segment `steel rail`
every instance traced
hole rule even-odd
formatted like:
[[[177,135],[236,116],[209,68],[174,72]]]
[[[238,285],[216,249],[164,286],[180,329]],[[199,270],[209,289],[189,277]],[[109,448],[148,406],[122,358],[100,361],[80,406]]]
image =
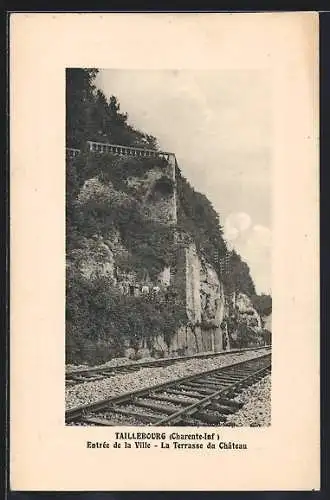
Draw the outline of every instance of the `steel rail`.
[[[253,369],[253,364],[269,360],[271,363],[271,353],[266,354],[258,357],[221,367],[214,368],[210,370],[203,371],[187,376],[182,377],[159,384],[108,398],[88,404],[79,406],[65,411],[65,420],[67,423],[76,421],[84,417],[88,413],[106,409],[115,411],[120,408],[113,408],[113,405],[132,402],[137,398],[150,395],[156,391],[173,389],[182,384],[194,380],[203,378],[218,372],[220,379],[222,374],[230,378],[230,372],[234,377],[238,370],[242,369],[244,374],[244,367],[247,370]],[[237,386],[243,382],[244,378],[241,380],[235,380],[232,385],[228,380],[226,387],[223,387],[223,392],[229,392],[232,387]],[[248,377],[256,376],[254,370]],[[214,396],[212,393],[206,397]],[[194,392],[193,387],[190,392]],[[198,393],[198,388],[194,390]],[[221,381],[219,378],[219,385]]]
[[[265,349],[271,349],[271,346],[267,345],[265,346],[261,346],[217,352],[197,354],[193,355],[164,358],[150,361],[123,364],[111,367],[107,366],[103,366],[81,369],[67,371],[65,375],[65,380],[68,385],[75,385],[86,382],[91,382],[96,379],[92,375],[98,376],[98,374],[102,376],[101,378],[105,378],[113,376],[120,373],[131,372],[136,371],[142,368],[148,368],[168,366],[177,362],[182,362],[194,359],[204,359],[213,358],[219,356],[225,356],[231,354],[238,354],[251,351],[255,351]],[[85,379],[81,378],[79,377],[85,377]]]
[[[265,373],[269,370],[269,366],[267,366],[251,374],[244,378],[240,381],[235,382],[231,385],[216,391],[212,394],[202,399],[202,400],[192,404],[188,407],[178,410],[177,412],[170,415],[159,420],[152,425],[156,426],[160,426],[171,423],[172,424],[178,423],[184,415],[191,416],[196,412],[201,409],[207,408],[208,404],[213,402],[214,399],[219,399],[221,396],[226,394],[234,389],[237,389],[239,386],[244,385],[248,382],[253,381]]]

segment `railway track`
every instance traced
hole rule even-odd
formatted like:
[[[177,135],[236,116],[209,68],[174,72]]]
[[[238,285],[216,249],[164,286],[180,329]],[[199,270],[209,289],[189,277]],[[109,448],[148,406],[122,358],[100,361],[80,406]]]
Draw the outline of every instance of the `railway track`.
[[[258,347],[246,348],[214,353],[207,353],[180,357],[164,358],[156,360],[143,362],[125,364],[112,367],[96,367],[88,369],[70,371],[66,372],[65,381],[66,386],[71,386],[79,384],[103,379],[104,378],[109,378],[120,374],[131,373],[139,370],[142,368],[155,368],[168,366],[178,362],[182,362],[193,359],[204,359],[236,353],[236,354],[254,350],[264,349],[268,346],[262,346]]]
[[[173,425],[188,426],[201,426],[210,425],[225,426],[227,416],[237,411],[243,405],[233,400],[243,389],[257,382],[271,371],[271,353],[265,355],[227,366],[206,371],[140,390],[127,393],[87,405],[77,407],[66,411],[65,418],[67,424],[80,425],[108,426],[123,425],[140,425],[163,426]]]

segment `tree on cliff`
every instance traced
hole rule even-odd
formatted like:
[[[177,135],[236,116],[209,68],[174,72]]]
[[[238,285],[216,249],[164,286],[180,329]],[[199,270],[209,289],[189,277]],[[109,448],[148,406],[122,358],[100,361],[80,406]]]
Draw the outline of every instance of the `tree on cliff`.
[[[177,168],[176,176],[177,180],[178,217],[178,229],[184,233],[188,233],[195,243],[199,254],[205,257],[207,261],[213,265],[216,271],[220,273],[220,264],[221,258],[226,254],[226,245],[223,237],[223,233],[218,214],[214,209],[211,203],[205,195],[195,191],[182,174],[179,168]]]
[[[249,267],[247,263],[243,261],[239,254],[235,250],[230,255],[229,274],[228,280],[232,288],[232,291],[241,292],[250,297],[254,296],[256,293],[255,286],[253,280],[251,276]]]
[[[87,140],[143,147],[154,149],[158,147],[156,138],[151,135],[141,132],[128,124],[128,114],[120,112],[120,104],[116,96],[110,95],[109,101],[101,90],[96,88],[95,83],[95,79],[99,71],[98,69],[75,68],[66,68],[66,139],[67,147],[82,148]]]
[[[272,311],[272,298],[270,295],[264,294],[263,293],[259,295],[255,295],[251,297],[253,305],[256,310],[261,317],[265,317],[270,315]]]
[[[89,69],[71,68],[66,70],[66,140],[69,147],[74,147],[79,148],[83,142],[88,139],[88,134],[92,124],[90,113],[94,100],[94,96],[95,90],[94,81],[98,71],[97,69]]]

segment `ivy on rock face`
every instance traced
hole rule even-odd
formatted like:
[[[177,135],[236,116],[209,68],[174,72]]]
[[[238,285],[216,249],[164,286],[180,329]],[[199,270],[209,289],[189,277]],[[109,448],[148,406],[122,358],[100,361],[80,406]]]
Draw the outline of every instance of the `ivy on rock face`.
[[[130,186],[128,182],[129,178],[143,178],[151,170],[155,168],[163,169],[168,165],[163,158],[127,158],[109,154],[94,153],[92,157],[87,157],[85,161],[89,166],[87,170],[89,176],[97,175],[105,182],[110,181],[117,190],[131,192]]]
[[[189,234],[196,245],[198,252],[210,262],[220,276],[220,259],[224,257],[227,251],[226,244],[223,237],[223,232],[219,220],[219,216],[206,196],[194,190],[183,176],[179,168],[177,168],[176,176],[177,180],[178,216],[178,225],[181,231]]]
[[[79,351],[85,340],[89,346],[94,344],[106,346],[103,357],[97,349],[97,362],[104,362],[114,355],[123,355],[125,346],[136,347],[143,338],[147,342],[159,334],[169,341],[175,329],[186,321],[185,311],[181,304],[173,297],[167,297],[161,293],[139,297],[122,295],[113,288],[106,277],[91,281],[83,279],[79,273],[74,273],[68,278],[67,295],[67,362],[85,362],[83,350]]]

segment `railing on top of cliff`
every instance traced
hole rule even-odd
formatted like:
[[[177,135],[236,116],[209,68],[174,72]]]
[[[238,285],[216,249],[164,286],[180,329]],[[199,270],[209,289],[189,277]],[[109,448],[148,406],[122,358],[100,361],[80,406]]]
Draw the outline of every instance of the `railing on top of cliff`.
[[[114,144],[103,143],[92,141],[87,141],[87,151],[94,153],[101,153],[132,157],[157,158],[163,158],[168,161],[176,165],[177,163],[176,158],[174,153],[169,152],[157,151],[149,149],[145,149],[140,147],[136,147],[126,146]],[[75,148],[66,148],[66,153],[69,158],[75,158],[80,154],[80,150]]]
[[[72,148],[66,148],[66,154],[69,158],[73,158],[77,157],[80,153],[80,149]]]

